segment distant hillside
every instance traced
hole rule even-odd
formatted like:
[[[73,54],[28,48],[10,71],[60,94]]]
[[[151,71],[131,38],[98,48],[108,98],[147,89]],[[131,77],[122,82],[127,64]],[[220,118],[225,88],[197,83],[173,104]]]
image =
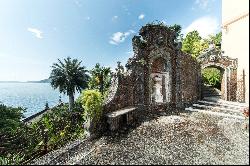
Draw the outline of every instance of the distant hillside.
[[[17,81],[0,81],[0,83],[23,83],[25,82]]]
[[[50,79],[42,79],[44,80],[36,81],[27,81],[27,83],[50,83]]]
[[[42,79],[44,80],[34,81],[25,81],[27,82],[19,81],[0,81],[0,83],[49,83],[52,81],[49,79]]]

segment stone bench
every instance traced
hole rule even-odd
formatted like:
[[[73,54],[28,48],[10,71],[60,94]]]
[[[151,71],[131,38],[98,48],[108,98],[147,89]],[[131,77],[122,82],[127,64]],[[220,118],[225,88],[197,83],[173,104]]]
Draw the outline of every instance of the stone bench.
[[[120,128],[121,126],[126,125],[131,125],[134,120],[136,113],[135,115],[135,111],[138,109],[135,107],[127,107],[122,109],[106,114],[107,118],[107,122],[109,125],[109,129],[112,131],[114,131]]]

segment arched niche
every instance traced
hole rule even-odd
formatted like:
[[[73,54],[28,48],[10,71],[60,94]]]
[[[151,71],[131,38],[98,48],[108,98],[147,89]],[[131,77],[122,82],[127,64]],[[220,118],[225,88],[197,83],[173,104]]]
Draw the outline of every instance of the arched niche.
[[[171,67],[170,54],[166,52],[164,53],[158,52],[154,52],[150,57],[150,62],[149,71],[150,75],[149,80],[149,99],[151,104],[161,104],[170,102],[172,94],[171,95],[172,82],[171,71],[172,73]]]

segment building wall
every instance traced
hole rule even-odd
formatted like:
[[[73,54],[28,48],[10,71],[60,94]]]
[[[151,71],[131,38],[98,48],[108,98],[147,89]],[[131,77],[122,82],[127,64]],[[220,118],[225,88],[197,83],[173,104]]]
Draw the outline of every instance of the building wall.
[[[249,104],[249,0],[222,0],[222,26],[224,26],[222,29],[222,49],[225,53],[224,54],[225,56],[229,56],[231,58],[237,58],[238,60],[237,79],[237,91],[241,92],[240,91],[241,87],[242,87],[241,82],[243,78],[242,76],[243,74],[243,69],[245,72],[245,102]],[[236,19],[243,15],[245,15],[244,17],[238,20]]]

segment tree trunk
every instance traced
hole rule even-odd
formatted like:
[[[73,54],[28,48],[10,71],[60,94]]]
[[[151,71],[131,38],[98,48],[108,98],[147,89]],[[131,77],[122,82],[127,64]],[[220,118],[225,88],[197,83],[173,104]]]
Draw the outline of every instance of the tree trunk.
[[[74,106],[74,94],[73,93],[69,95],[69,111],[72,111]]]

